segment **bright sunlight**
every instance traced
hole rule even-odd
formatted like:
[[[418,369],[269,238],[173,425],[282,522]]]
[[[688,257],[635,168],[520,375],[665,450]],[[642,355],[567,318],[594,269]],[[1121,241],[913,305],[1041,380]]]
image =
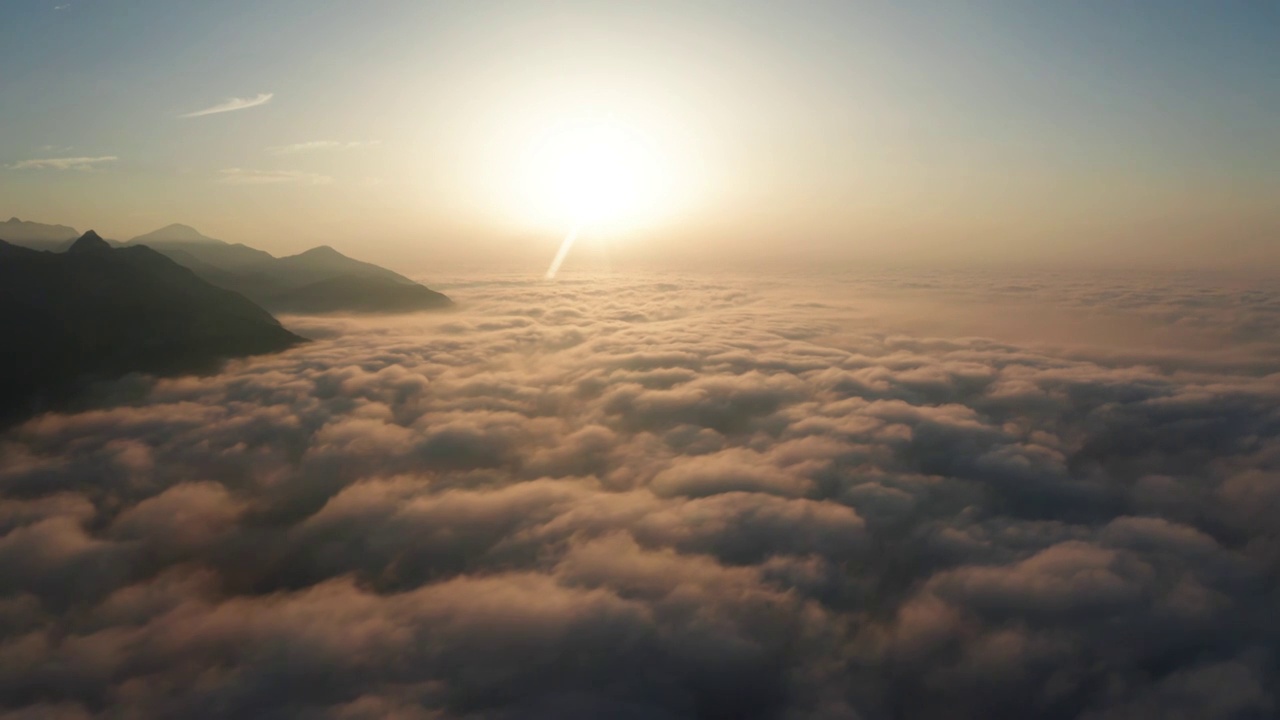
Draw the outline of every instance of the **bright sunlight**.
[[[644,135],[611,120],[594,120],[587,122],[560,123],[536,140],[526,155],[525,181],[530,203],[540,214],[550,215],[568,231],[546,274],[547,279],[553,279],[580,234],[610,234],[648,221],[663,208],[664,201],[669,201],[669,171],[664,172],[659,151]]]
[[[523,178],[528,202],[537,214],[551,217],[566,228],[578,227],[585,231],[612,232],[646,222],[662,210],[669,196],[670,182],[659,147],[641,133],[610,119],[560,123],[534,139],[527,151]]]
[[[674,222],[703,196],[705,184],[702,143],[693,123],[655,102],[640,102],[640,95],[616,98],[607,93],[538,86],[486,108],[474,130],[477,146],[481,148],[462,179],[476,183],[476,197],[487,197],[488,207],[481,209],[501,221],[509,232],[533,236],[541,242],[554,235],[562,242],[547,275],[552,278],[576,242],[594,245],[597,250],[635,241]]]

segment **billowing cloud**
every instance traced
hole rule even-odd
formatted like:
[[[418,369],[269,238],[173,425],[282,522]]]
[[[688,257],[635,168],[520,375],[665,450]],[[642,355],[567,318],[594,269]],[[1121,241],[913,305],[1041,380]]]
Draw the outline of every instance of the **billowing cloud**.
[[[0,436],[0,717],[251,716],[270,717],[1007,718],[1268,717],[1280,710],[1280,546],[1273,527],[1280,505],[1280,383],[1275,367],[1280,311],[1274,289],[1240,299],[1151,284],[1126,290],[1147,299],[1120,310],[1101,282],[1032,284],[1007,304],[1002,284],[908,291],[884,281],[786,286],[679,278],[568,280],[554,284],[500,278],[453,285],[461,311],[380,319],[284,317],[286,324],[317,341],[279,355],[232,363],[214,377],[127,378],[106,387],[92,409],[36,417]],[[999,340],[970,333],[960,293],[981,294],[983,308],[1077,307],[1095,334],[1115,325],[1179,325],[1179,334],[1119,347],[1018,338],[1020,327],[990,327]],[[919,332],[895,308],[910,308],[921,324],[950,321],[965,332]]]
[[[66,157],[31,159],[19,161],[10,165],[11,169],[30,170],[48,169],[57,170],[90,170],[101,164],[117,161],[119,157],[113,156],[99,156],[95,157],[84,156],[80,157]]]
[[[248,109],[266,104],[274,97],[274,93],[261,93],[251,98],[230,98],[218,104],[199,110],[179,115],[180,118],[190,118]]]
[[[228,168],[220,171],[218,181],[223,184],[246,185],[279,184],[292,184],[315,185],[328,184],[334,181],[332,177],[320,174],[294,170],[266,170],[235,168]]]

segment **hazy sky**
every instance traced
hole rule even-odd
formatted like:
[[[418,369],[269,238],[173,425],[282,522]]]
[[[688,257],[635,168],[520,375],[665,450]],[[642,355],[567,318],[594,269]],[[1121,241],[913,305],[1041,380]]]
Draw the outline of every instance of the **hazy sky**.
[[[1280,5],[1268,2],[646,2],[343,2],[335,0],[227,0],[200,4],[163,0],[6,0],[0,11],[0,213],[126,238],[178,221],[211,235],[285,253],[325,242],[367,258],[427,267],[437,262],[547,256],[568,228],[544,202],[536,149],[558,131],[604,121],[646,147],[646,190],[654,200],[626,224],[583,235],[622,256],[721,261],[764,258],[987,262],[1241,264],[1280,259]]]

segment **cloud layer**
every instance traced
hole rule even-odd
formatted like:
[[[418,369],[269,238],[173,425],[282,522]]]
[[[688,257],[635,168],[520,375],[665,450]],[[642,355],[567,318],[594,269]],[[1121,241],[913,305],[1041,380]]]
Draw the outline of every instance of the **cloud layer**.
[[[0,438],[0,717],[364,717],[903,718],[1263,718],[1277,712],[1280,418],[1274,344],[1241,341],[1227,347],[1098,348],[899,332],[895,315],[869,311],[873,287],[795,287],[661,278],[537,283],[497,278],[449,287],[468,306],[458,313],[379,320],[286,318],[286,324],[318,341],[280,356],[233,364],[214,378],[126,379],[105,388],[96,410],[36,418]],[[1218,318],[1205,331],[1276,328],[1277,298],[1259,299],[1252,316],[1193,290],[1147,287],[1126,317]],[[1017,291],[1023,311],[1030,297],[1074,302],[1102,321],[1114,314],[1094,283]]]
[[[179,115],[180,118],[192,118],[221,113],[230,112],[256,107],[267,103],[274,97],[274,93],[261,93],[251,98],[230,98],[223,102],[204,109]]]

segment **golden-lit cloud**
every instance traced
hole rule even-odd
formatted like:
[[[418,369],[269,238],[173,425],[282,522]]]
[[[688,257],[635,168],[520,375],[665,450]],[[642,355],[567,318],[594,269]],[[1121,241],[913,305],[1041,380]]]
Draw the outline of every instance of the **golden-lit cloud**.
[[[267,103],[274,97],[274,93],[267,92],[251,98],[231,98],[223,102],[204,109],[180,115],[181,118],[191,118],[241,110],[259,106]]]

